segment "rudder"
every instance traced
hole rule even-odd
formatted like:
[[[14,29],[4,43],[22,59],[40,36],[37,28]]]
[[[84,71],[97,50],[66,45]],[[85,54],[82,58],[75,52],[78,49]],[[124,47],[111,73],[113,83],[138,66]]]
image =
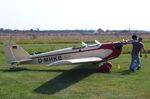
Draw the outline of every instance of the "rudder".
[[[29,58],[30,54],[29,56],[29,53],[28,53],[21,47],[15,43],[11,41],[12,42],[5,42],[4,45],[4,50],[7,62],[7,63],[12,64],[20,60],[27,58]]]

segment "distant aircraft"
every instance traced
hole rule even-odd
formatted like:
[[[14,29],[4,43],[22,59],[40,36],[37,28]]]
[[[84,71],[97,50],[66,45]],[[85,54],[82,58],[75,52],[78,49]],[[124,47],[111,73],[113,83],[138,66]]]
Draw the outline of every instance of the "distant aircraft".
[[[89,45],[83,42],[81,47],[71,47],[57,50],[35,54],[31,55],[28,53],[21,47],[15,43],[11,41],[4,44],[4,48],[7,61],[7,62],[13,66],[9,69],[14,69],[16,66],[13,65],[26,64],[48,64],[48,66],[53,66],[58,65],[69,64],[88,63],[103,63],[105,64],[97,68],[97,70],[103,71],[102,69],[103,69],[102,66],[105,67],[107,66],[107,64],[109,65],[109,67],[106,71],[110,71],[111,67],[111,63],[108,63],[106,64],[105,62],[118,57],[121,53],[123,44],[125,44],[125,41],[121,42],[120,41],[116,42],[111,42],[101,43],[96,40],[95,39],[95,44]]]

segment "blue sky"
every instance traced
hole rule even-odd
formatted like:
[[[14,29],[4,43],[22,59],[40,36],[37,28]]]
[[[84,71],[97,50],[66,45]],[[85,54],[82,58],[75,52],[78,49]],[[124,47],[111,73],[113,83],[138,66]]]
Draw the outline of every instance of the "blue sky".
[[[96,29],[101,28],[105,30],[110,29],[131,29],[136,30],[134,29],[143,30],[150,30],[150,15],[149,10],[150,8],[149,3],[150,5],[149,0],[0,0],[0,28],[19,29],[23,30],[24,29],[33,29],[38,28],[41,30],[47,30],[54,29],[52,30],[75,29]]]

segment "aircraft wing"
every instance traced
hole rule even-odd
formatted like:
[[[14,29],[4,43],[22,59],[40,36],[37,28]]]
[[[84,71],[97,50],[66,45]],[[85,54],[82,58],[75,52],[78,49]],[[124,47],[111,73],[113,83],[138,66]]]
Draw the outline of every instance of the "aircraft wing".
[[[96,57],[88,57],[86,58],[81,58],[75,59],[63,60],[57,61],[47,65],[50,66],[61,65],[66,64],[71,64],[84,63],[97,62],[101,62],[102,60],[102,58]]]

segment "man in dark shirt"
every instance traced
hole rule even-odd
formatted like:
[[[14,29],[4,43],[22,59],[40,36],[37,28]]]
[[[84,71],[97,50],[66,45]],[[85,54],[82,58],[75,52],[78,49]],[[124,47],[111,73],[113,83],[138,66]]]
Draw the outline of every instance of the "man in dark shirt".
[[[130,70],[134,72],[136,68],[139,69],[141,68],[140,56],[142,55],[141,52],[142,48],[145,54],[145,59],[147,56],[146,51],[142,42],[142,38],[139,38],[137,41],[137,36],[135,35],[133,35],[132,38],[133,39],[132,44],[133,46],[131,54],[132,58],[130,66]]]

